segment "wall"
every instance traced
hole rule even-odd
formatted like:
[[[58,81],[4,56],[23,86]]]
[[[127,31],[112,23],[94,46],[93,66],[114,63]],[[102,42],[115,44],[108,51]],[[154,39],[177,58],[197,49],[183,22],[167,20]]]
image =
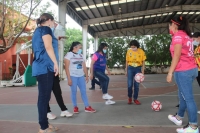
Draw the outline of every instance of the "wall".
[[[22,44],[25,42],[21,41],[20,44],[16,43],[6,52],[2,54],[0,54],[0,64],[2,64],[2,68],[1,66],[0,71],[2,71],[2,75],[0,72],[1,76],[0,74],[0,80],[2,80],[3,79],[3,74],[4,76],[4,77],[9,78],[13,75],[10,75],[9,67],[13,67],[13,64],[16,64],[16,51],[20,46],[21,48],[21,44]],[[23,61],[24,63],[25,61],[25,67],[28,63],[28,56],[26,50],[25,50],[21,52],[20,55],[20,56]],[[23,74],[24,70],[25,70],[24,67],[22,69],[22,65],[20,62],[20,74]],[[30,40],[33,38],[29,36],[30,37],[25,37],[28,39],[26,40]],[[33,57],[32,59],[31,57],[31,63],[32,61]]]
[[[1,71],[2,69],[2,74],[7,73],[9,73],[9,69],[7,68],[12,67],[12,55],[15,54],[16,50],[16,46],[15,45],[13,46],[6,52],[2,54],[0,54],[0,63],[2,64],[2,68]]]

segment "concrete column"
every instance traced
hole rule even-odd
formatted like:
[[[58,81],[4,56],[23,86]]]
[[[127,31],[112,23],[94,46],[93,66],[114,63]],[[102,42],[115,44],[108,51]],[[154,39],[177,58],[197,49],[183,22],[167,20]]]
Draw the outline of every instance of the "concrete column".
[[[60,79],[61,79],[65,78],[63,76],[63,71],[64,55],[64,42],[63,42],[64,40],[62,39],[58,41],[59,47],[59,73]],[[65,30],[66,18],[66,11],[67,13],[66,6],[66,2],[62,2],[58,3],[58,15],[60,24],[64,27]]]
[[[98,37],[99,36],[95,35],[94,40],[94,51],[96,52],[98,48]]]
[[[82,26],[82,30],[83,38],[82,36],[83,40],[82,44],[83,42],[82,46],[83,44],[83,56],[86,61],[86,51],[87,43],[87,39],[88,31],[87,33],[88,29],[88,25],[84,25]]]

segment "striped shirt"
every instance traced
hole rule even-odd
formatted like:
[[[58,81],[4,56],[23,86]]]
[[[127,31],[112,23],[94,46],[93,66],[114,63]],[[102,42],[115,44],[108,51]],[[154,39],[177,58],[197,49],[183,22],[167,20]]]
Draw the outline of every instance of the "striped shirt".
[[[198,71],[200,71],[200,45],[198,45],[195,50],[194,53],[195,59],[198,67]]]

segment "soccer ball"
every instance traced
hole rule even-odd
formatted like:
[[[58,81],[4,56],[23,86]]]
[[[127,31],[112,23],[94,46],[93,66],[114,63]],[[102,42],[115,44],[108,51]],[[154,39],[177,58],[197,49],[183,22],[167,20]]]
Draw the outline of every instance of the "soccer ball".
[[[134,78],[136,82],[141,83],[143,80],[144,82],[144,75],[142,73],[138,73],[134,76],[136,77]]]
[[[156,111],[160,111],[162,108],[162,103],[160,101],[156,101],[156,100],[152,102],[151,106],[152,110]]]

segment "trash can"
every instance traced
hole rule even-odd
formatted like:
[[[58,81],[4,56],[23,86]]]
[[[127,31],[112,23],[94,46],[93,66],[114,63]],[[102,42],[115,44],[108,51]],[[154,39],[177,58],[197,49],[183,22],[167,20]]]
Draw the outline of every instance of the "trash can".
[[[25,71],[24,76],[24,86],[31,86],[36,85],[36,78],[34,77],[32,77],[32,66],[28,65]]]

